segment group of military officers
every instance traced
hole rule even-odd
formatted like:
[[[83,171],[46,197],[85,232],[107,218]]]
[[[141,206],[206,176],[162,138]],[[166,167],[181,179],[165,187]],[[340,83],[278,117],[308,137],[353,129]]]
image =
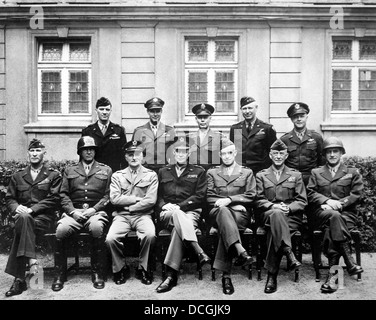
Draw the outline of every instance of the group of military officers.
[[[179,271],[186,249],[195,253],[200,265],[212,263],[214,268],[222,271],[222,288],[224,295],[235,292],[231,277],[232,266],[247,266],[254,260],[243,246],[240,234],[249,226],[253,214],[258,225],[265,228],[267,236],[267,250],[265,264],[268,274],[264,292],[273,294],[277,289],[277,277],[281,260],[285,255],[291,269],[299,267],[302,262],[297,260],[291,248],[291,235],[301,227],[305,212],[312,227],[324,230],[324,253],[328,258],[329,266],[337,265],[342,255],[351,276],[363,272],[363,268],[355,263],[350,251],[351,231],[356,222],[355,205],[363,190],[362,178],[357,169],[346,167],[342,160],[345,149],[339,138],[329,137],[324,141],[320,134],[307,128],[307,120],[310,110],[307,104],[300,102],[292,104],[286,111],[295,128],[278,139],[273,126],[257,118],[258,103],[251,96],[241,98],[240,107],[244,120],[231,126],[229,138],[209,127],[215,108],[207,103],[197,104],[192,108],[199,130],[186,134],[177,134],[174,128],[161,122],[164,101],[156,96],[144,104],[151,121],[135,129],[131,141],[127,141],[124,127],[110,121],[112,106],[110,101],[103,97],[98,100],[96,106],[98,121],[82,130],[82,135],[77,144],[78,163],[65,168],[62,174],[44,164],[45,146],[39,139],[32,139],[28,148],[29,165],[12,176],[6,195],[7,206],[15,221],[14,238],[5,272],[16,277],[6,296],[18,295],[27,289],[26,276],[32,277],[38,263],[35,247],[36,236],[56,224],[56,209],[61,208],[63,213],[58,219],[56,230],[55,264],[56,272],[52,287],[54,291],[62,290],[67,279],[66,240],[83,229],[92,235],[91,257],[92,281],[95,288],[104,289],[107,255],[109,251],[114,282],[119,285],[125,283],[131,272],[124,254],[124,239],[131,230],[135,230],[140,241],[139,263],[135,275],[143,284],[151,285],[153,278],[149,260],[156,241],[155,224],[171,231],[171,240],[163,263],[167,270],[166,276],[156,289],[158,293],[170,291],[177,284]],[[218,230],[218,246],[213,262],[198,242],[196,232],[203,217]],[[336,292],[338,285],[332,273],[328,272],[327,278],[320,290],[324,293]]]

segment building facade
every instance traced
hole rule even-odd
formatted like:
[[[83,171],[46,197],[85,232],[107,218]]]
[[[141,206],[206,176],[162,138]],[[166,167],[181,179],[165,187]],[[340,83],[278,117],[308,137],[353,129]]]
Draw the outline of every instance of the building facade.
[[[0,5],[0,160],[23,159],[28,142],[35,137],[42,139],[48,147],[48,157],[55,160],[76,159],[76,144],[83,128],[96,120],[95,101],[102,96],[109,98],[113,104],[112,121],[123,124],[130,139],[134,128],[146,122],[148,118],[143,103],[151,97],[158,96],[166,102],[162,117],[164,123],[175,126],[179,130],[194,130],[196,125],[191,109],[196,103],[207,102],[217,107],[211,125],[226,134],[232,124],[242,120],[239,105],[240,98],[245,95],[253,96],[259,103],[258,117],[273,124],[279,136],[293,127],[285,112],[292,102],[302,101],[310,105],[308,127],[328,136],[335,135],[342,138],[348,155],[371,156],[376,154],[376,1],[364,0],[345,1],[303,0],[235,0],[231,1],[217,0],[153,0],[107,0],[71,1],[1,0]]]

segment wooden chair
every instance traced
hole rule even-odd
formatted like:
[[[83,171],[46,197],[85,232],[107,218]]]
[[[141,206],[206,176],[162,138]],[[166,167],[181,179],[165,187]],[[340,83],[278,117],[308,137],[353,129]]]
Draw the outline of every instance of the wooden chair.
[[[218,229],[214,227],[211,227],[208,233],[208,237],[210,238],[211,248],[210,252],[211,252],[212,265],[211,269],[212,275],[212,281],[216,280],[215,270],[213,266],[216,253],[218,245]],[[252,240],[254,233],[250,228],[245,228],[247,229],[240,231],[241,239],[242,243],[245,248],[250,256],[252,256]],[[252,264],[249,264],[248,271],[248,279],[252,280]]]
[[[261,281],[262,268],[264,265],[264,260],[266,256],[267,251],[266,244],[266,230],[262,227],[258,226],[256,233],[257,245],[257,250],[256,267],[258,274],[257,281]],[[302,262],[302,235],[300,231],[295,231],[291,236],[292,246],[292,250],[296,258],[300,262]],[[299,281],[299,268],[296,268],[294,274],[294,281],[297,282]],[[289,265],[286,266],[286,272],[290,269]]]
[[[312,254],[312,258],[315,271],[316,278],[316,282],[319,282],[321,277],[320,272],[321,269],[329,269],[329,266],[322,263],[321,255],[322,253],[322,242],[324,234],[322,230],[314,230],[312,233],[312,246],[311,250]],[[351,250],[354,245],[356,257],[356,263],[361,266],[361,254],[360,250],[361,236],[360,231],[356,229],[350,230],[352,241]],[[357,280],[361,282],[361,274],[357,274]]]

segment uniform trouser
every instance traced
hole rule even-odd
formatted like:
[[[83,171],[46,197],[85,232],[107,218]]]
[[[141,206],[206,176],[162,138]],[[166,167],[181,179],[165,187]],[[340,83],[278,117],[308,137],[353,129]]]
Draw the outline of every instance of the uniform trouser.
[[[112,259],[112,267],[113,273],[119,272],[126,264],[126,260],[124,254],[124,244],[122,241],[131,230],[136,230],[137,236],[140,242],[139,264],[146,272],[148,269],[149,257],[151,250],[153,250],[156,239],[155,232],[155,226],[150,215],[145,214],[143,215],[128,215],[119,213],[119,215],[115,216],[107,235],[106,240],[106,244],[111,253]]]
[[[49,229],[51,225],[55,220],[55,216],[52,214],[40,214],[34,217],[28,213],[26,214],[19,214],[15,220],[14,236],[8,260],[5,271],[7,273],[21,279],[25,278],[26,265],[30,257],[31,258],[36,258],[36,254],[35,247],[37,234],[42,234]]]
[[[351,236],[350,232],[356,225],[356,221],[357,217],[355,213],[347,211],[340,212],[335,210],[325,210],[319,209],[314,212],[314,227],[318,228],[324,231],[323,244],[323,252],[326,257],[333,254],[339,254],[340,251],[339,244],[351,240]]]
[[[302,224],[302,214],[296,215],[287,216],[281,210],[277,209],[272,209],[263,213],[261,219],[266,228],[267,232],[267,244],[266,242],[267,250],[265,267],[269,272],[274,273],[278,272],[279,267],[279,263],[278,254],[282,254],[279,251],[283,244],[287,246],[291,247],[291,234],[298,230],[300,225]]]
[[[82,230],[82,229],[86,230],[90,233],[93,238],[99,238],[103,235],[105,226],[107,225],[108,221],[106,212],[102,211],[98,211],[97,213],[82,223],[75,220],[74,218],[64,214],[62,218],[58,222],[56,233],[56,239],[65,239]]]
[[[185,245],[184,241],[193,242],[198,242],[195,230],[197,229],[200,218],[201,210],[199,209],[196,211],[190,211],[184,212],[180,210],[176,210],[166,211],[163,217],[160,218],[161,222],[165,228],[171,229],[172,228],[170,244],[164,261],[164,264],[170,267],[175,270],[179,270],[184,253],[185,249]]]
[[[241,239],[239,229],[245,229],[248,221],[247,217],[247,213],[242,212],[234,210],[230,207],[221,207],[212,209],[209,214],[210,218],[215,219],[215,226],[218,226],[219,236],[217,250],[213,266],[216,269],[229,273],[231,270],[231,266],[232,258],[229,251],[232,245],[238,242],[241,243]]]

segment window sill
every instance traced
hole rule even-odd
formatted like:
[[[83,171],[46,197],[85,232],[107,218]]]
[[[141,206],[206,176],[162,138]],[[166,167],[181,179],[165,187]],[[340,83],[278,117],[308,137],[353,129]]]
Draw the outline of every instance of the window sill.
[[[82,129],[91,123],[89,120],[79,120],[43,120],[31,123],[24,125],[25,133],[81,133]]]
[[[321,129],[323,132],[328,131],[355,131],[353,132],[360,131],[376,131],[376,124],[360,123],[351,123],[353,124],[347,123],[336,123],[329,122],[325,123],[321,123]]]

